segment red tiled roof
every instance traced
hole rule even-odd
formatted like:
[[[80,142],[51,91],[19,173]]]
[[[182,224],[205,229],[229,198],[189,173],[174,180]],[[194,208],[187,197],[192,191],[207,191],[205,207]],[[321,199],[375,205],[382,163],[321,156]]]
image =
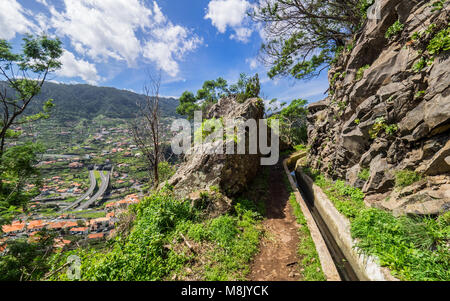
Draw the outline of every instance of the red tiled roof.
[[[45,221],[41,220],[34,220],[30,222],[29,223],[27,227],[27,229],[32,230],[38,228],[42,228],[48,224]]]
[[[24,230],[25,226],[25,223],[21,222],[14,222],[10,225],[4,225],[3,224],[2,229],[4,233],[8,233],[13,232],[20,231]]]
[[[78,232],[83,232],[89,229],[86,227],[79,227],[77,228],[73,228],[69,231]]]
[[[49,228],[52,229],[67,228],[72,227],[76,227],[78,224],[76,222],[64,221],[59,221],[61,222],[50,223],[50,224]]]
[[[102,238],[104,237],[104,233],[92,233],[94,234],[89,234],[88,237],[90,239],[97,239]]]

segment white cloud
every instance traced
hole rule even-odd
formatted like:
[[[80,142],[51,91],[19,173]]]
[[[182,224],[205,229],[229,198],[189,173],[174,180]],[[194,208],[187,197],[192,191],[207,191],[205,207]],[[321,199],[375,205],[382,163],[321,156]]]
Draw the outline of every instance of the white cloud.
[[[62,68],[55,73],[59,76],[71,78],[75,77],[79,77],[88,83],[94,85],[101,81],[101,77],[98,74],[95,65],[90,63],[87,61],[76,58],[74,54],[66,50],[65,50],[61,58]]]
[[[29,19],[30,13],[21,6],[16,0],[0,0],[0,39],[7,39],[5,40],[13,39],[18,33],[20,34],[27,33],[31,31],[36,28],[36,25],[32,23]]]
[[[213,25],[217,28],[220,33],[225,33],[228,27],[230,27],[236,32],[230,36],[231,39],[235,39],[242,42],[247,42],[253,31],[253,29],[246,27],[246,14],[251,5],[247,0],[213,0],[209,2],[205,19],[210,19]]]
[[[248,63],[251,70],[254,70],[258,68],[258,63],[257,58],[247,58],[246,61],[246,63]]]
[[[42,4],[46,5],[50,12],[48,20],[49,26],[55,29],[57,35],[68,37],[73,48],[76,53],[97,62],[106,62],[110,60],[125,61],[129,67],[135,67],[139,58],[144,58],[149,60],[171,76],[176,76],[179,71],[178,61],[182,59],[185,53],[196,49],[202,41],[187,29],[181,26],[172,24],[164,15],[155,0],[152,7],[147,7],[142,0],[104,0],[100,1],[86,0],[63,0],[65,6],[63,10],[57,10],[55,6],[46,4],[45,0],[40,0]]]
[[[153,37],[143,46],[143,53],[144,57],[149,59],[157,64],[158,67],[167,72],[170,76],[175,77],[179,72],[179,67],[176,59],[181,59],[186,52],[192,51],[197,48],[198,45],[202,43],[202,40],[196,37],[189,38],[189,31],[183,27],[169,23],[165,27],[156,29],[153,32]]]
[[[118,60],[124,60],[130,65],[134,64],[139,55],[141,46],[139,41],[135,33],[136,30],[151,26],[151,20],[152,10],[147,8],[137,0],[104,0],[100,1],[80,0],[64,0],[65,10],[61,12],[57,10],[54,6],[49,6],[51,16],[50,21],[51,27],[55,28],[58,36],[65,36],[69,37],[73,47],[78,51],[81,46],[86,49],[86,54],[96,61],[104,61],[110,58]]]

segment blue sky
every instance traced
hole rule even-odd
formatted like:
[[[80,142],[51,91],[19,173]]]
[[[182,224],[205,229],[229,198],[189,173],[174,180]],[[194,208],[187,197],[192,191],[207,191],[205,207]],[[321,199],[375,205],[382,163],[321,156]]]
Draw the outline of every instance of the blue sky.
[[[248,74],[260,73],[263,97],[267,99],[277,98],[281,101],[290,101],[297,98],[303,98],[312,101],[323,99],[328,85],[326,71],[317,79],[302,81],[285,78],[271,80],[266,76],[267,68],[255,60],[264,36],[257,24],[253,23],[244,13],[252,7],[250,1],[244,0],[55,0],[0,0],[0,38],[10,41],[17,50],[20,45],[22,36],[26,33],[38,34],[43,33],[59,37],[63,42],[65,51],[62,58],[63,68],[50,78],[55,81],[69,83],[85,83],[131,90],[140,93],[146,77],[147,72],[157,74],[158,70],[162,70],[162,82],[161,95],[179,97],[184,90],[197,91],[205,80],[214,79],[221,76],[231,83],[235,82],[242,71]]]

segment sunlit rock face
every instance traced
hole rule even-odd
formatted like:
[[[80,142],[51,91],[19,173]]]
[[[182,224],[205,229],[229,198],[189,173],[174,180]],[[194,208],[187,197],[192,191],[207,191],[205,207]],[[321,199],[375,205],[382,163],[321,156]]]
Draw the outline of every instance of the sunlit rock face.
[[[309,105],[308,131],[311,148],[308,160],[312,167],[333,178],[346,179],[348,183],[363,189],[367,196],[366,201],[375,206],[395,211],[400,214],[440,214],[450,208],[448,189],[450,182],[450,156],[449,152],[450,124],[450,56],[448,50],[435,54],[430,53],[428,46],[437,33],[449,26],[445,9],[433,11],[428,2],[420,1],[382,0],[381,5],[381,20],[369,20],[356,38],[352,49],[343,53],[336,64],[329,71],[332,95],[318,103]],[[422,183],[402,194],[395,185],[395,174],[402,170],[410,170],[422,175]],[[389,38],[385,37],[387,30],[397,20],[404,25],[402,30]],[[368,170],[368,179],[360,179],[357,174]],[[415,32],[423,32],[419,38],[413,38]],[[421,60],[426,60],[421,67]]]
[[[176,194],[180,197],[186,197],[193,192],[215,186],[223,193],[230,196],[235,195],[242,191],[247,185],[256,175],[260,166],[260,154],[249,154],[248,147],[248,132],[246,132],[246,154],[226,154],[226,147],[227,143],[235,143],[232,139],[221,145],[219,140],[202,144],[203,150],[208,149],[214,149],[218,147],[223,147],[223,154],[210,154],[204,151],[198,150],[199,147],[193,146],[191,155],[186,155],[185,160],[176,173],[168,182],[173,187]],[[211,118],[221,119],[225,122],[229,119],[235,119],[239,118],[244,121],[249,119],[253,119],[257,122],[264,117],[264,107],[261,100],[257,98],[249,99],[243,103],[239,103],[232,97],[227,98],[223,98],[207,112],[206,117]]]

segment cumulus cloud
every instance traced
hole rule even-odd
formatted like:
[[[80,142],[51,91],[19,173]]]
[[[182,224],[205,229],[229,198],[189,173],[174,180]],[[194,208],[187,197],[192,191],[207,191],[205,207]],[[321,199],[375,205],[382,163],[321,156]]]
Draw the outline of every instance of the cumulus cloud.
[[[206,19],[210,19],[213,25],[217,28],[220,33],[225,33],[228,27],[232,28],[234,30],[234,34],[230,35],[230,38],[246,43],[253,32],[253,29],[247,26],[246,14],[248,9],[251,8],[251,4],[245,0],[213,0],[209,2],[206,14],[204,18]]]
[[[77,59],[74,54],[69,51],[65,50],[61,58],[62,68],[55,73],[59,76],[71,78],[75,77],[79,77],[85,81],[90,84],[96,85],[101,79],[97,72],[95,65],[90,63],[87,61],[81,59]]]
[[[187,28],[178,25],[174,25],[163,13],[155,0],[147,4],[142,0],[60,0],[56,1],[36,0],[46,9],[46,13],[33,14],[25,9],[15,0],[0,0],[0,38],[11,39],[18,33],[31,32],[37,33],[41,31],[50,32],[61,38],[67,38],[70,44],[72,53],[66,50],[62,58],[64,66],[58,75],[67,77],[78,76],[91,83],[95,83],[102,79],[98,74],[94,64],[99,63],[123,62],[129,67],[135,67],[144,62],[151,62],[174,78],[179,72],[179,62],[187,52],[194,51],[203,41]]]
[[[168,23],[165,27],[154,29],[152,39],[146,42],[143,48],[143,53],[144,57],[154,61],[158,67],[167,72],[170,76],[175,77],[179,72],[179,67],[176,59],[181,59],[186,52],[192,51],[197,48],[198,45],[202,43],[201,39],[196,36],[189,38],[189,32],[186,28]]]
[[[12,39],[18,34],[27,33],[36,29],[36,25],[29,20],[30,13],[26,10],[15,0],[0,0],[0,39],[5,39],[7,40]]]

